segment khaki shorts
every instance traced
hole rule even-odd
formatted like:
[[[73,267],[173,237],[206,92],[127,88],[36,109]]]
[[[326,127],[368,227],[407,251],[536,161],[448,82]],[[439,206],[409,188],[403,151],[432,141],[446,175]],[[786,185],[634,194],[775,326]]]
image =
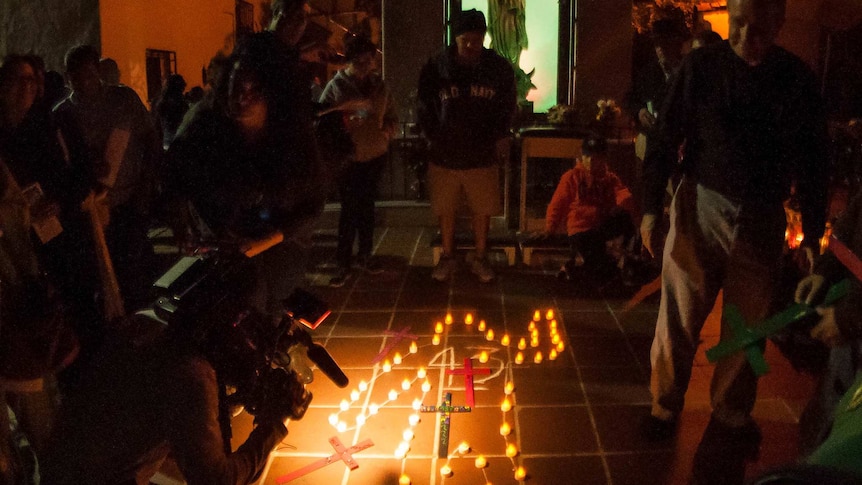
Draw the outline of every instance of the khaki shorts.
[[[468,205],[473,215],[484,216],[494,216],[501,212],[499,178],[499,169],[496,165],[482,168],[458,170],[447,169],[430,162],[428,170],[428,180],[430,188],[430,197],[432,210],[436,216],[455,215],[459,207],[462,188],[466,196]]]

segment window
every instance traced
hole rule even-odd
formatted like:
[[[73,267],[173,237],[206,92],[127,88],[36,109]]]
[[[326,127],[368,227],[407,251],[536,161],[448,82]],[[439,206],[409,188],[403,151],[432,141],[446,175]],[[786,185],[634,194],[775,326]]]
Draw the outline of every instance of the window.
[[[146,49],[146,56],[147,99],[151,102],[158,97],[161,91],[164,80],[169,76],[177,72],[176,61],[176,52],[151,49]]]

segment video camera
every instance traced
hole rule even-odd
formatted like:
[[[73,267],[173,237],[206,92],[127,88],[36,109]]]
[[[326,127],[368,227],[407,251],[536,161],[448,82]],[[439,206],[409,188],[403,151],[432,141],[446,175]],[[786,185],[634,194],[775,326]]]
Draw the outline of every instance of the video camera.
[[[323,346],[313,342],[307,329],[315,329],[330,313],[326,304],[307,291],[298,288],[284,301],[285,313],[278,323],[254,310],[249,303],[248,297],[253,286],[254,271],[247,256],[240,252],[211,249],[195,255],[183,257],[154,283],[158,296],[153,308],[157,316],[168,323],[168,330],[198,347],[215,367],[219,379],[235,391],[226,396],[232,405],[241,405],[254,416],[264,407],[285,409],[285,414],[297,420],[303,416],[313,395],[304,388],[313,378],[308,360],[312,362],[339,387],[347,387],[348,379]]]

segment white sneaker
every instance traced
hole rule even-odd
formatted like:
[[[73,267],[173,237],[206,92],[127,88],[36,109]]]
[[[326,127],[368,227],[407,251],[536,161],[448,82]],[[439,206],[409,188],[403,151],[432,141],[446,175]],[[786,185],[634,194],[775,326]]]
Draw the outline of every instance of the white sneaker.
[[[456,267],[456,262],[454,258],[450,256],[442,256],[435,267],[432,271],[432,278],[437,281],[443,282],[449,279],[454,272]]]
[[[495,276],[494,272],[486,258],[474,258],[471,262],[470,268],[472,273],[477,276],[480,282],[485,283],[491,282]]]

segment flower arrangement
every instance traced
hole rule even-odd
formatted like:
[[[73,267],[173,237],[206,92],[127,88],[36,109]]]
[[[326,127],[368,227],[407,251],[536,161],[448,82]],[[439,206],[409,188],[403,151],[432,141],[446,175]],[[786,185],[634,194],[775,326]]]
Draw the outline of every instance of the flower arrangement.
[[[598,122],[606,124],[610,124],[614,122],[621,113],[621,110],[614,99],[609,98],[605,99],[599,99],[597,103],[598,111],[595,119]]]
[[[550,124],[557,125],[575,125],[577,122],[577,111],[573,105],[559,104],[549,108],[547,115],[547,120]]]

